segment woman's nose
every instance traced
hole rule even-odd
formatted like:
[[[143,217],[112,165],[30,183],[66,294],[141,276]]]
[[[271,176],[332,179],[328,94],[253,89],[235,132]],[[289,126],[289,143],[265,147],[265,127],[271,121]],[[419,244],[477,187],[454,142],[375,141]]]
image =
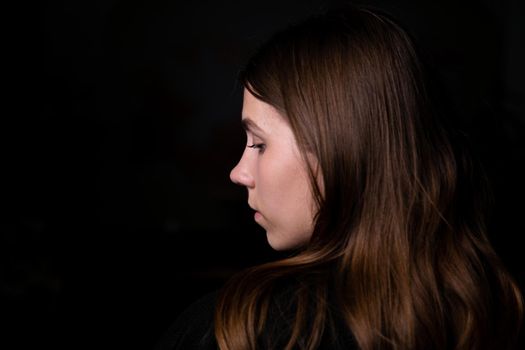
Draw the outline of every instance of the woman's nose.
[[[238,185],[249,187],[254,187],[254,179],[246,164],[246,160],[242,157],[237,165],[231,170],[230,174],[230,178],[232,182]]]

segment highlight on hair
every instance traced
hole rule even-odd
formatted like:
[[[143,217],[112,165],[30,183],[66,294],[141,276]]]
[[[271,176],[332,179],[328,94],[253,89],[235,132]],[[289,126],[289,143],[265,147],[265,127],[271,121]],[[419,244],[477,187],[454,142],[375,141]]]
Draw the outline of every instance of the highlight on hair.
[[[329,326],[340,316],[361,349],[507,349],[514,345],[521,323],[523,304],[519,289],[496,255],[487,237],[479,191],[482,186],[473,187],[472,161],[451,142],[451,136],[441,124],[432,108],[419,58],[409,35],[387,16],[373,10],[352,8],[346,10],[318,15],[277,34],[254,55],[241,74],[242,84],[257,98],[277,108],[290,124],[305,160],[313,153],[322,172],[323,192],[319,189],[314,170],[310,169],[311,184],[319,208],[310,243],[289,258],[255,267],[236,275],[224,288],[216,306],[215,332],[220,350],[271,348],[270,313],[280,285],[288,280],[298,281],[290,302],[294,315],[285,348],[315,349],[328,334]]]

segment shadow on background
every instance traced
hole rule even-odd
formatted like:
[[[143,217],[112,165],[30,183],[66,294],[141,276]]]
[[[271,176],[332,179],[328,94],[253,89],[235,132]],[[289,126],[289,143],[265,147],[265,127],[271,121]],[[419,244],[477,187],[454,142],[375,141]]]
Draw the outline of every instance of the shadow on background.
[[[229,183],[229,172],[241,155],[245,140],[240,126],[241,92],[235,75],[250,52],[273,31],[316,10],[336,5],[345,1],[290,1],[240,2],[236,5],[219,2],[139,1],[90,1],[46,1],[7,11],[12,19],[6,56],[11,62],[4,67],[8,90],[2,132],[5,156],[2,164],[5,217],[1,223],[0,260],[1,316],[6,324],[3,349],[50,348],[151,348],[180,311],[200,296],[220,286],[239,269],[280,257],[267,246],[263,230],[254,224],[244,190]],[[522,248],[515,242],[525,233],[523,168],[525,116],[523,78],[523,12],[516,1],[491,2],[466,2],[364,1],[360,3],[377,5],[401,19],[428,53],[458,115],[457,123],[463,129],[486,168],[494,190],[494,211],[490,219],[491,239],[509,269],[524,287]]]

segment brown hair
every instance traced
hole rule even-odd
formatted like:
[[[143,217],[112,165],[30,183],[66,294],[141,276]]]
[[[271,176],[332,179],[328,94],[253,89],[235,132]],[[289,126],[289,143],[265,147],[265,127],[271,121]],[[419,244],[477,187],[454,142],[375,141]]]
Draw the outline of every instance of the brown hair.
[[[335,304],[360,349],[503,349],[511,347],[518,334],[523,308],[521,295],[514,281],[504,268],[487,239],[482,208],[470,183],[473,177],[470,159],[452,145],[449,135],[432,110],[419,58],[409,36],[387,16],[367,9],[350,9],[316,16],[277,34],[254,55],[241,74],[242,84],[257,98],[277,108],[289,121],[305,160],[308,153],[315,155],[322,173],[322,192],[310,167],[311,184],[319,209],[310,243],[292,257],[252,268],[237,275],[224,288],[216,305],[215,334],[221,350],[256,349],[268,326],[270,305],[280,283],[286,279],[301,280],[294,294],[294,317],[286,348],[316,349],[334,319],[329,303]]]

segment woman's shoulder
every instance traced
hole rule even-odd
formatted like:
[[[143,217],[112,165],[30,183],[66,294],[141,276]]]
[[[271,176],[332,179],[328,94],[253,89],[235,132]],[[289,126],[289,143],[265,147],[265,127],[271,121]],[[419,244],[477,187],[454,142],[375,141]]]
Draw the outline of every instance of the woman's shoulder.
[[[218,349],[215,339],[213,322],[215,305],[218,293],[218,291],[214,291],[203,296],[187,307],[176,319],[156,345],[155,350],[176,350],[180,349],[189,350],[195,349],[210,350]]]
[[[272,292],[272,296],[269,305],[267,321],[263,332],[263,336],[261,340],[261,349],[273,348],[284,348],[288,342],[294,331],[295,318],[298,313],[298,294],[300,289],[305,289],[312,292],[307,299],[303,300],[302,311],[306,317],[303,324],[306,328],[305,337],[297,343],[297,348],[301,349],[306,348],[305,341],[309,334],[308,328],[313,326],[313,322],[316,315],[315,305],[317,296],[311,289],[311,281],[305,280],[300,275],[295,278],[280,282]],[[343,350],[350,350],[358,348],[356,341],[337,305],[334,290],[329,290],[324,298],[327,305],[326,315],[324,329],[317,349]]]
[[[157,344],[155,350],[177,350],[181,349],[188,350],[196,349],[209,350],[218,350],[214,332],[214,319],[215,307],[220,291],[215,291],[200,298],[189,306],[182,312]],[[270,302],[267,321],[260,340],[260,348],[284,348],[292,332],[293,325],[296,309],[294,301],[298,286],[296,280],[292,283],[286,283],[273,290]],[[332,318],[330,324],[325,330],[319,349],[329,349],[333,350],[342,349],[357,349],[354,337],[349,329],[337,313],[332,313]],[[333,299],[329,298],[328,302],[333,309]]]

